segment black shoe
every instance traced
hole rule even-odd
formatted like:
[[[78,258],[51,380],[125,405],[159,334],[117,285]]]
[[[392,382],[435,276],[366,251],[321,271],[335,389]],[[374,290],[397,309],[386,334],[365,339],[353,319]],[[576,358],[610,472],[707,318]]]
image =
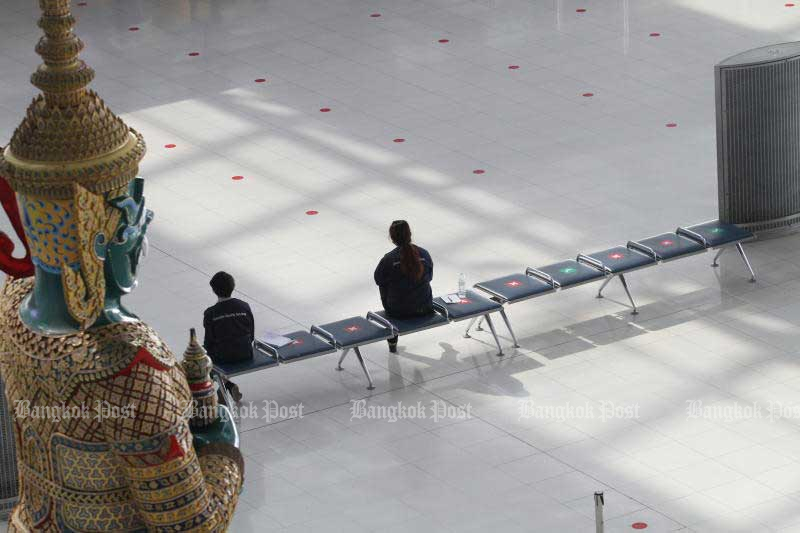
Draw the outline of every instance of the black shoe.
[[[389,342],[388,344],[390,353],[397,353],[397,342]]]
[[[243,396],[240,391],[238,387],[235,383],[229,381],[226,383],[226,387],[232,398],[234,402],[238,403],[242,400]]]

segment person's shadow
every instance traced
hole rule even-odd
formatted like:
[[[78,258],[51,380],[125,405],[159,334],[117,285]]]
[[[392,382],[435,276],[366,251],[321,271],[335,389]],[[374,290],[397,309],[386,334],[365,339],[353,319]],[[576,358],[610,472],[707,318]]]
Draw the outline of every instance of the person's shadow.
[[[481,394],[499,396],[525,397],[529,395],[523,383],[512,376],[511,372],[517,372],[542,367],[541,363],[527,357],[518,357],[506,359],[502,357],[497,357],[495,362],[485,365],[477,365],[471,360],[459,360],[460,352],[447,342],[439,342],[442,352],[439,358],[426,357],[421,355],[406,351],[402,346],[398,346],[398,352],[389,356],[388,361],[389,370],[400,375],[405,374],[401,364],[401,358],[419,363],[413,367],[411,381],[415,384],[424,384],[425,382],[474,369],[478,371],[478,379],[465,379],[466,389]],[[425,367],[431,369],[433,373],[424,373]]]

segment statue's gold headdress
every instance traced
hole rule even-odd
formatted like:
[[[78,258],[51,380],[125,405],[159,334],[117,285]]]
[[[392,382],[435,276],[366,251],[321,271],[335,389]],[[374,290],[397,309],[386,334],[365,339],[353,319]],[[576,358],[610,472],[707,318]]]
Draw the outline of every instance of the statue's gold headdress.
[[[78,58],[84,44],[73,32],[75,20],[70,11],[70,0],[39,0],[42,15],[38,22],[44,33],[35,49],[44,61],[31,77],[32,83],[43,92],[31,103],[22,122],[15,131],[9,144],[0,155],[0,173],[17,193],[26,235],[34,263],[45,272],[60,274],[70,314],[84,327],[91,325],[102,309],[105,288],[101,258],[97,253],[97,245],[112,238],[120,215],[106,200],[124,193],[131,180],[137,175],[139,162],[145,154],[144,139],[110,111],[98,95],[87,88],[95,72]]]

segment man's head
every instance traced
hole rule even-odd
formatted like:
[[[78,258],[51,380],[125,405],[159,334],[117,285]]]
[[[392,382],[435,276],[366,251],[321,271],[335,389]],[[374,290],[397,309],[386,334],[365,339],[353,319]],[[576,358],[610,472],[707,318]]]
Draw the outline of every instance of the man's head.
[[[230,298],[235,287],[235,282],[233,277],[229,274],[223,271],[219,271],[210,279],[210,286],[217,297],[222,298]]]

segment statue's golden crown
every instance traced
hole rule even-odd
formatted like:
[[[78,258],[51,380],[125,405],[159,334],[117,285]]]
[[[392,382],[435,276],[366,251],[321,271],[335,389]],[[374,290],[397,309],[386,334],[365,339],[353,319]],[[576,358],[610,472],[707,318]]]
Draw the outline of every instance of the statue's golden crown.
[[[45,60],[31,77],[32,83],[42,91],[31,103],[22,122],[15,131],[9,144],[0,155],[0,176],[5,177],[16,192],[31,198],[69,199],[73,194],[73,185],[77,183],[92,193],[101,194],[123,187],[137,175],[139,163],[146,151],[143,136],[130,128],[109,110],[101,98],[87,87],[94,77],[94,71],[78,58],[84,44],[73,32],[75,20],[70,11],[70,0],[40,0],[42,16],[38,22],[44,33],[35,50]]]

